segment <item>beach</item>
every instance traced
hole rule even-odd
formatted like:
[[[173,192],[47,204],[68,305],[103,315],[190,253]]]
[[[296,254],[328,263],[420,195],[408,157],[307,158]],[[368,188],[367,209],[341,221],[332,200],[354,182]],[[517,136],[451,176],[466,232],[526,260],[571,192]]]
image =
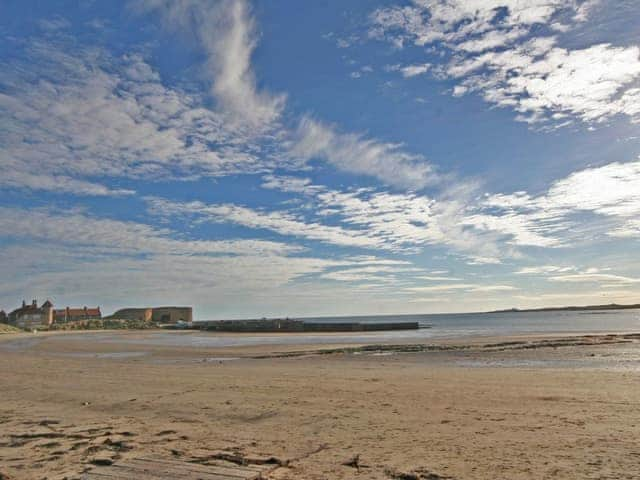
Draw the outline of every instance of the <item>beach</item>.
[[[640,477],[640,341],[637,335],[562,336],[558,335],[429,340],[430,350],[416,351],[405,344],[383,343],[381,348],[362,349],[363,343],[345,341],[317,344],[311,342],[214,346],[194,340],[203,334],[135,331],[3,335],[0,342],[2,408],[0,412],[0,479],[74,479],[97,464],[151,455],[205,464],[216,457],[270,466],[265,478],[276,479],[631,479]]]

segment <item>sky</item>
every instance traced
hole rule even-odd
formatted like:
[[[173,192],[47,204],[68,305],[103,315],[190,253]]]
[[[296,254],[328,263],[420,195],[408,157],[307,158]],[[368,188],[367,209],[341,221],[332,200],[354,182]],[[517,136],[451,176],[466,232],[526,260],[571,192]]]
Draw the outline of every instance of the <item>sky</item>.
[[[24,300],[51,298],[56,306],[100,306],[105,315],[123,306],[193,305],[195,319],[482,311],[505,308],[640,302],[640,0],[346,0],[300,1],[202,0],[59,1],[9,0],[0,3],[0,307],[10,311]]]

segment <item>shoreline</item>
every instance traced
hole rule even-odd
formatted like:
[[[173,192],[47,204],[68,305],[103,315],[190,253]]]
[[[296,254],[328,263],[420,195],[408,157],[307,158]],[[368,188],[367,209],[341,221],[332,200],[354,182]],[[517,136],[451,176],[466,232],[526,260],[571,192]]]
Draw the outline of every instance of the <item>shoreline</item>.
[[[481,343],[482,338],[472,337],[474,341],[464,344],[445,343],[415,344],[397,344],[393,343],[381,344],[373,344],[356,347],[351,347],[296,351],[262,357],[251,357],[256,359],[263,358],[274,358],[316,355],[375,353],[416,353],[439,352],[466,351],[486,352],[501,351],[528,350],[546,348],[573,347],[607,345],[640,342],[640,332],[630,334],[590,334],[570,336],[563,336],[549,335],[546,340],[536,336],[524,336],[519,339],[515,337],[494,337],[503,339],[502,341],[486,343]]]
[[[0,335],[0,345],[17,340],[44,340],[53,338],[58,339],[80,340],[84,337],[99,336],[108,338],[101,341],[94,341],[90,344],[97,347],[117,344],[120,338],[128,345],[146,345],[151,348],[201,349],[218,350],[251,351],[257,349],[290,350],[298,346],[305,352],[316,351],[320,354],[343,353],[360,350],[388,350],[400,353],[413,353],[434,350],[460,350],[504,344],[514,343],[522,349],[561,346],[562,341],[572,345],[581,340],[587,345],[602,342],[607,343],[640,340],[640,330],[587,330],[579,332],[573,331],[511,333],[503,335],[489,334],[476,334],[441,336],[417,338],[384,338],[384,332],[379,339],[375,334],[367,336],[363,341],[362,332],[232,332],[154,329],[126,330],[106,330],[40,331],[36,333],[26,332],[13,332]],[[208,345],[205,342],[201,345],[162,343],[153,343],[155,337],[182,339],[194,338],[207,340],[224,339],[265,339],[265,343]],[[343,342],[322,342],[304,341],[313,338],[323,339],[334,338]],[[268,343],[275,339],[292,340],[284,343]]]

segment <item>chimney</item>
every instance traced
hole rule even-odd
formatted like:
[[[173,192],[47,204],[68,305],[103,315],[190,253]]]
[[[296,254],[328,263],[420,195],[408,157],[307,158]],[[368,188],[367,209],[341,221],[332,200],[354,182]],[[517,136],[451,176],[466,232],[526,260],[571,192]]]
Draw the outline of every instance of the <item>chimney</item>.
[[[33,299],[32,304],[33,307],[37,308],[37,299]]]
[[[23,298],[22,304],[22,308],[25,308],[26,307],[26,303],[24,299]]]

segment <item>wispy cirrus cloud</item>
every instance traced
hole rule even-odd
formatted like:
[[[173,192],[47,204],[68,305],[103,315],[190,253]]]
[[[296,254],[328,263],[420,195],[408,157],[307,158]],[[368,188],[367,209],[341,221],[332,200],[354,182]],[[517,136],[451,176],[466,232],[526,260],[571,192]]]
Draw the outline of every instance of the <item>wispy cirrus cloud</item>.
[[[410,78],[425,74],[430,70],[431,64],[427,63],[421,64],[415,64],[403,66],[399,64],[392,65],[388,65],[384,70],[391,71],[396,71],[401,73],[404,78]]]
[[[476,230],[464,224],[467,207],[465,203],[452,199],[437,201],[427,196],[410,193],[405,194],[363,189],[342,191],[310,183],[305,179],[269,176],[265,179],[264,188],[274,188],[305,195],[304,202],[311,208],[277,209],[255,209],[233,204],[207,204],[200,202],[176,202],[159,198],[149,198],[150,212],[158,215],[169,216],[184,216],[201,222],[232,223],[255,229],[266,229],[282,235],[318,241],[334,245],[411,254],[418,253],[429,245],[442,246],[460,255],[469,257],[478,263],[499,263],[498,236],[491,232]],[[507,249],[502,252],[508,256]]]
[[[455,46],[468,42],[470,37],[480,39],[493,32],[506,35],[515,31],[524,34],[535,24],[546,23],[559,13],[573,13],[573,20],[583,20],[586,14],[585,2],[569,0],[533,0],[525,3],[518,0],[497,0],[477,1],[455,0],[438,0],[434,2],[422,0],[415,0],[404,6],[393,6],[376,9],[371,15],[372,27],[369,33],[372,37],[388,39],[400,47],[409,42],[421,46],[437,42],[446,42]]]
[[[553,183],[546,193],[535,197],[525,192],[488,195],[482,205],[488,212],[471,217],[471,223],[480,228],[495,228],[505,232],[511,232],[516,242],[540,246],[562,246],[571,241],[578,241],[582,231],[587,228],[599,237],[620,236],[632,237],[635,233],[633,226],[640,214],[640,161],[625,162],[615,162],[598,167],[588,168],[575,172]],[[582,214],[591,214],[597,217],[589,219],[575,217]]]
[[[513,109],[517,114],[516,119],[530,123],[546,122],[556,127],[569,124],[575,118],[587,123],[602,122],[616,115],[624,115],[636,122],[640,117],[640,47],[633,45],[616,45],[609,43],[599,43],[582,47],[564,48],[558,44],[561,35],[586,22],[602,2],[595,0],[538,0],[526,3],[514,0],[497,0],[477,2],[442,0],[431,2],[416,0],[406,6],[393,6],[376,9],[371,15],[370,37],[389,40],[399,47],[409,44],[420,46],[429,45],[445,56],[434,69],[437,77],[451,79],[457,82],[452,91],[454,97],[476,92],[492,105]]]
[[[395,283],[399,281],[401,276],[404,281],[408,280],[406,276],[422,271],[422,269],[404,265],[377,265],[372,265],[336,269],[321,274],[319,278],[325,280],[331,280],[340,282],[359,283],[363,282],[372,283],[372,282],[386,284]]]
[[[231,223],[254,229],[260,229],[269,230],[282,235],[315,240],[335,245],[368,248],[386,248],[385,243],[380,239],[368,237],[364,231],[346,229],[339,226],[332,226],[314,222],[308,222],[289,212],[255,210],[247,207],[233,204],[207,204],[198,201],[181,203],[157,198],[149,198],[150,212],[164,216],[181,215],[193,216],[200,221],[206,221],[216,223]]]
[[[640,220],[634,219],[629,219],[624,224],[612,229],[608,234],[613,237],[623,238],[640,238]]]
[[[53,212],[45,210],[27,210],[19,208],[0,207],[0,222],[4,227],[0,236],[14,240],[39,241],[49,241],[57,244],[93,248],[96,252],[131,255],[148,254],[177,255],[211,255],[222,254],[235,255],[258,254],[272,254],[285,255],[301,252],[301,247],[279,242],[249,239],[201,240],[188,240],[177,238],[176,232],[141,223],[94,217],[79,212],[65,213]]]
[[[534,40],[508,50],[486,53],[479,57],[449,64],[446,72],[454,78],[462,79],[454,93],[460,95],[475,91],[480,93],[486,101],[501,107],[512,108],[519,113],[518,119],[532,123],[547,120],[564,120],[576,118],[586,122],[599,122],[621,113],[636,120],[640,111],[638,100],[640,96],[640,88],[632,88],[640,79],[640,47],[617,47],[610,44],[600,44],[581,49],[569,50]]]
[[[265,171],[268,159],[257,157],[258,146],[225,123],[223,116],[202,106],[202,99],[194,94],[164,86],[159,76],[141,56],[134,54],[116,57],[99,48],[83,48],[73,43],[49,41],[32,41],[23,46],[23,60],[9,60],[0,73],[0,160],[6,173],[0,177],[0,185],[30,188],[36,190],[61,191],[87,195],[120,195],[132,193],[127,189],[105,186],[103,181],[120,177],[153,179],[181,177],[186,179],[204,176],[219,176],[231,173]]]
[[[574,271],[576,267],[570,266],[542,265],[541,266],[523,267],[519,269],[513,273],[520,275],[532,275],[555,274],[569,272]]]
[[[358,175],[372,176],[389,185],[406,188],[420,189],[438,181],[439,176],[432,165],[422,155],[407,153],[402,145],[384,142],[354,133],[341,133],[334,127],[307,116],[302,118],[294,135],[290,152],[295,157],[306,159],[321,159],[342,170]]]
[[[614,289],[640,283],[640,278],[633,277],[612,272],[612,267],[602,268],[593,267],[587,268],[580,268],[576,266],[568,266],[540,265],[542,266],[526,267],[520,269],[515,272],[518,275],[524,275],[540,277],[548,282],[564,284],[596,284],[601,288]],[[624,266],[620,266],[617,268],[624,268]],[[609,295],[612,290],[608,290]]]
[[[471,293],[505,292],[518,290],[518,288],[510,285],[495,285],[473,284],[453,283],[455,284],[444,284],[416,287],[412,287],[405,289],[408,291],[421,294],[465,291]]]
[[[604,282],[608,283],[625,284],[640,283],[640,279],[607,273],[587,272],[559,275],[549,277],[549,280],[556,282],[573,283],[599,283]]]
[[[187,0],[176,2],[165,0],[135,0],[132,4],[137,11],[148,12],[158,12],[170,29],[195,33],[197,40],[207,55],[206,72],[212,84],[211,91],[220,104],[223,113],[230,114],[235,124],[247,126],[249,130],[258,133],[272,131],[289,145],[288,153],[303,162],[320,159],[341,170],[358,175],[373,176],[390,185],[405,188],[422,188],[437,181],[437,176],[432,165],[421,155],[408,153],[402,145],[382,141],[356,133],[341,133],[333,126],[303,115],[297,127],[291,131],[280,123],[280,118],[285,108],[286,95],[274,94],[257,88],[256,76],[251,64],[251,58],[258,41],[255,23],[249,4],[244,0],[222,0],[214,3],[209,0]],[[404,76],[413,76],[421,74],[428,70],[428,65],[416,65],[401,69]],[[357,77],[372,71],[371,66],[364,66],[352,76]]]
[[[72,192],[76,195],[87,196],[121,196],[132,195],[136,192],[130,189],[116,188],[112,188],[102,184],[75,178],[65,175],[56,175],[34,174],[24,169],[27,165],[19,161],[13,160],[11,167],[16,167],[3,172],[3,177],[0,181],[0,185],[7,187],[13,187],[19,189],[25,189],[36,191],[62,192],[67,193]]]
[[[222,0],[213,2],[209,0],[133,0],[132,5],[135,10],[143,12],[158,12],[168,28],[187,34],[193,34],[206,54],[206,72],[211,85],[211,92],[224,109],[237,124],[261,131],[273,127],[273,122],[277,121],[285,104],[286,96],[282,94],[275,94],[258,89],[255,72],[252,67],[251,58],[256,47],[258,36],[254,19],[251,14],[249,4],[243,0]]]
[[[499,263],[498,237],[491,232],[477,230],[470,226],[465,226],[463,220],[468,215],[469,203],[473,195],[473,189],[468,193],[459,190],[438,199],[413,193],[394,193],[367,190],[341,191],[327,189],[318,194],[315,200],[320,208],[317,212],[327,219],[339,219],[346,225],[363,229],[371,236],[382,238],[389,244],[399,246],[410,252],[418,252],[427,245],[438,245],[464,256],[468,257],[479,263]],[[504,250],[503,255],[510,254]]]
[[[308,298],[335,299],[338,292],[326,282],[325,273],[350,270],[356,275],[413,271],[412,265],[406,261],[370,256],[321,258],[290,242],[279,242],[250,238],[215,240],[185,238],[176,231],[143,223],[98,217],[81,212],[61,212],[48,209],[34,210],[0,207],[0,222],[3,226],[0,238],[4,245],[0,252],[3,274],[12,280],[0,284],[0,300],[7,306],[23,295],[35,298],[53,297],[54,301],[88,303],[99,302],[105,311],[128,305],[146,305],[156,303],[184,303],[198,305],[218,318],[226,316],[247,316],[259,312],[276,316],[284,312],[308,312]],[[342,285],[339,298],[365,298],[368,293],[346,289]],[[195,313],[198,319],[205,319],[201,310]]]
[[[28,39],[14,45],[22,54],[7,58],[0,73],[0,159],[8,172],[0,181],[5,186],[87,195],[114,196],[132,194],[131,188],[117,187],[118,179],[187,179],[267,172],[274,167],[301,166],[317,159],[353,175],[373,177],[398,188],[423,188],[440,180],[435,168],[420,154],[409,153],[403,145],[383,141],[358,133],[340,132],[337,127],[303,116],[291,129],[281,122],[286,97],[259,89],[250,60],[258,39],[252,10],[244,0],[166,2],[162,0],[142,0],[132,4],[138,12],[157,12],[171,29],[194,34],[205,55],[205,74],[217,103],[212,107],[207,95],[181,88],[179,83],[170,87],[142,54],[134,53],[115,56],[102,46],[83,46],[70,35],[53,32],[45,37]]]
[[[640,161],[616,162],[577,171],[551,184],[547,191],[537,195],[521,192],[480,196],[478,189],[471,189],[466,195],[458,192],[449,197],[432,197],[414,194],[396,194],[372,191],[339,191],[312,184],[309,180],[289,180],[285,177],[270,177],[263,187],[304,194],[318,205],[316,212],[328,219],[340,219],[345,228],[356,227],[365,231],[369,237],[381,239],[391,245],[410,249],[426,245],[441,245],[488,263],[518,253],[505,247],[565,248],[577,242],[604,240],[608,237],[632,237],[638,234],[637,219],[640,214]],[[524,269],[521,273],[536,273]]]

